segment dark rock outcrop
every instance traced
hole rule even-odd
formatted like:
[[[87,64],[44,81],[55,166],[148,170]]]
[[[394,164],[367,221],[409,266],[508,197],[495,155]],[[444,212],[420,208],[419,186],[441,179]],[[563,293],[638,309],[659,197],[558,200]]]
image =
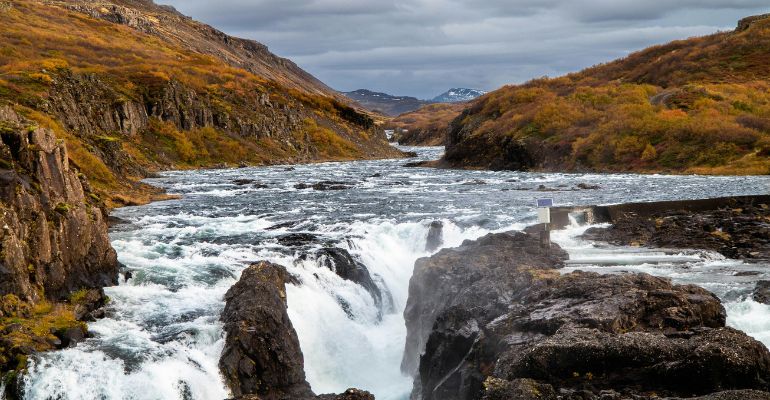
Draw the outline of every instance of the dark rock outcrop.
[[[770,281],[763,280],[757,282],[754,290],[752,294],[752,298],[757,302],[770,305]]]
[[[666,203],[661,203],[661,210],[646,212],[616,212],[611,221],[613,225],[608,228],[591,228],[582,236],[587,239],[608,242],[612,244],[674,248],[685,248],[713,250],[731,258],[753,261],[770,260],[770,199],[765,196],[756,196],[714,200],[724,205],[710,209],[685,209],[684,205],[677,207],[664,207]]]
[[[91,191],[88,182],[69,162],[65,145],[50,130],[37,127],[19,116],[9,106],[0,106],[0,266],[0,295],[13,294],[25,301],[36,302],[45,298],[55,301],[66,299],[70,293],[82,289],[97,289],[117,283],[118,265],[116,254],[110,244],[107,232],[106,213]]]
[[[239,281],[225,295],[226,306],[221,318],[225,324],[226,342],[220,361],[220,368],[236,400],[375,400],[369,392],[350,388],[342,394],[328,394],[316,396],[311,390],[304,373],[304,360],[296,333],[287,313],[286,283],[297,283],[284,267],[264,261],[252,265],[244,271]]]
[[[429,231],[427,236],[426,245],[426,251],[431,252],[435,251],[443,245],[443,222],[439,221],[433,221],[430,225]]]
[[[706,395],[732,389],[767,390],[770,384],[770,353],[762,344],[739,331],[725,327],[725,312],[718,298],[704,289],[690,285],[674,285],[669,280],[642,274],[603,275],[578,271],[563,275],[556,270],[567,256],[557,247],[542,249],[536,236],[523,233],[490,235],[456,249],[443,250],[431,258],[418,260],[410,286],[410,296],[405,314],[408,332],[403,368],[416,376],[413,398],[424,399],[607,399],[652,398],[651,393],[673,397]],[[730,398],[731,394],[713,394],[711,398]]]
[[[265,262],[261,262],[246,269],[243,273],[239,282],[230,289],[225,296],[226,306],[221,318],[225,324],[226,342],[220,361],[220,368],[234,395],[256,394],[262,399],[307,398],[312,396],[309,384],[305,381],[304,362],[298,339],[287,313],[286,294],[285,284],[293,279],[283,267]]]
[[[443,250],[432,257],[417,260],[409,287],[409,298],[404,312],[408,333],[401,371],[412,374],[418,372],[419,358],[424,351],[426,343],[440,314],[453,307],[461,304],[468,309],[473,308],[486,315],[501,315],[508,307],[508,301],[518,289],[527,287],[533,280],[529,275],[518,272],[512,265],[523,265],[544,270],[556,268],[567,258],[567,253],[555,246],[547,250],[541,249],[537,238],[521,233],[512,233],[488,235],[476,241],[465,241],[460,248]],[[517,282],[516,286],[511,286],[511,281]]]
[[[382,310],[384,300],[383,296],[390,294],[382,292],[375,282],[373,278],[364,264],[354,258],[347,250],[336,248],[325,248],[318,251],[315,256],[320,266],[327,268],[335,273],[343,279],[354,282],[366,289],[371,295],[378,309]]]

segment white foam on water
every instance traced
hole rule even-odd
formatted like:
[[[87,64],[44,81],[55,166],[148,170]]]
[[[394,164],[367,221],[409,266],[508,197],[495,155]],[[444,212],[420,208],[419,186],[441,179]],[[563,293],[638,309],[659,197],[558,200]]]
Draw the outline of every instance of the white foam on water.
[[[751,299],[744,300],[724,304],[728,315],[727,320],[728,325],[745,332],[770,348],[770,305],[759,303]]]
[[[283,265],[302,282],[287,287],[288,311],[303,349],[308,380],[316,392],[340,392],[352,386],[371,391],[381,400],[406,400],[413,382],[399,372],[406,334],[403,313],[415,259],[430,255],[424,249],[430,221],[443,220],[444,247],[452,247],[506,225],[532,220],[535,193],[503,190],[506,186],[567,185],[602,181],[603,189],[589,192],[554,192],[556,202],[577,204],[637,200],[639,192],[652,199],[702,197],[704,193],[728,195],[754,191],[767,179],[755,177],[756,184],[698,177],[655,177],[624,175],[582,175],[412,169],[401,168],[403,160],[297,166],[291,172],[279,167],[165,173],[150,182],[187,195],[184,199],[117,211],[132,224],[114,229],[111,238],[121,260],[133,273],[133,277],[106,291],[111,298],[107,318],[89,325],[95,337],[66,350],[32,357],[25,387],[27,400],[221,400],[229,396],[217,367],[224,341],[219,316],[224,306],[223,296],[250,262],[266,259]],[[284,247],[277,239],[283,234],[300,232],[320,235],[323,243],[347,249],[365,265],[377,284],[393,298],[382,311],[365,289],[300,256],[313,249]],[[564,233],[554,232],[554,239],[575,256],[631,257],[636,253],[626,250],[600,249],[575,237],[585,227],[574,227]],[[766,307],[748,302],[727,306],[731,322],[759,335],[766,331]],[[683,280],[692,275],[678,263],[659,262],[635,265],[599,266],[575,266],[582,269],[645,270]],[[354,189],[336,192],[294,191],[293,184],[335,179],[359,183]],[[683,263],[690,270],[724,279],[732,267],[728,259]],[[232,186],[233,178],[249,178],[270,184],[270,193],[257,195],[253,188]],[[723,293],[733,289],[729,281],[703,281]],[[418,150],[423,159],[437,158],[441,148]],[[288,221],[297,225],[270,231],[271,226]],[[484,179],[487,185],[465,186],[459,183]],[[498,230],[522,229],[523,223]],[[375,172],[383,175],[375,180],[366,181]],[[657,190],[651,185],[650,178],[661,184]]]
[[[744,331],[770,348],[770,306],[753,301],[748,294],[757,278],[744,278],[736,277],[735,273],[742,271],[761,270],[765,267],[745,263],[727,258],[717,253],[709,251],[665,251],[658,249],[623,247],[604,245],[598,248],[597,243],[579,238],[591,226],[578,224],[573,220],[572,225],[563,230],[552,232],[552,240],[560,245],[569,253],[572,264],[562,269],[562,273],[567,273],[577,270],[589,271],[601,273],[616,273],[639,272],[672,279],[676,283],[696,284],[722,297],[727,316],[727,325]],[[744,294],[739,296],[737,300],[726,296],[737,291]],[[598,227],[605,227],[608,225],[594,225]]]
[[[431,255],[425,249],[430,221],[397,224],[390,221],[373,222],[358,222],[349,227],[352,239],[346,248],[360,259],[375,279],[379,281],[381,289],[390,293],[394,302],[392,310],[384,315],[381,321],[377,319],[378,311],[368,292],[358,286],[341,280],[333,273],[310,263],[295,264],[289,271],[299,276],[303,283],[299,286],[289,286],[287,290],[290,317],[297,332],[304,355],[307,378],[316,393],[339,393],[351,387],[365,388],[375,394],[378,399],[393,400],[408,398],[412,385],[411,378],[400,373],[400,365],[406,338],[406,331],[403,315],[408,293],[408,286],[414,263],[418,258]],[[443,233],[444,247],[456,247],[467,239],[476,239],[490,231],[478,228],[463,229],[445,219]],[[342,298],[352,312],[353,318],[348,317],[337,299]]]

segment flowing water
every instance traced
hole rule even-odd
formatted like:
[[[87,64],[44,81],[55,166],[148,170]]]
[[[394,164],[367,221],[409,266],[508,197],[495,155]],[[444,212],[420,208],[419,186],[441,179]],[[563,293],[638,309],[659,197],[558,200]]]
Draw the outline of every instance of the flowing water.
[[[398,371],[406,334],[402,315],[414,261],[429,254],[425,249],[430,222],[441,220],[444,224],[444,247],[455,246],[490,232],[521,228],[536,222],[535,198],[552,196],[558,205],[600,204],[768,193],[770,177],[726,177],[557,174],[419,169],[403,168],[403,159],[296,166],[165,173],[149,182],[181,195],[182,199],[116,210],[114,215],[126,221],[111,230],[112,243],[132,275],[106,290],[111,299],[107,318],[90,324],[94,337],[76,347],[34,358],[25,379],[26,399],[92,400],[143,399],[224,399],[229,395],[216,368],[224,340],[219,315],[224,306],[223,295],[252,261],[267,260],[282,264],[302,282],[287,288],[290,317],[297,331],[304,355],[308,380],[317,393],[340,392],[350,387],[366,388],[382,400],[407,398],[412,382]],[[553,238],[568,249],[576,263],[568,268],[601,270],[605,272],[642,271],[702,285],[726,299],[730,322],[770,345],[770,308],[745,299],[754,281],[767,276],[768,266],[747,265],[706,252],[654,251],[601,247],[575,239],[583,228],[577,226],[556,234]],[[314,258],[305,256],[324,246],[346,249],[365,265],[388,300],[379,308],[367,291],[318,265]],[[352,187],[342,190],[295,189],[295,185],[325,180],[345,182]],[[423,160],[440,157],[441,148],[415,149]],[[292,232],[314,235],[294,244],[284,239]],[[579,183],[600,184],[600,190],[572,190]],[[760,271],[760,275],[734,277],[735,271]],[[558,190],[546,193],[536,190],[541,185]],[[245,178],[254,182],[233,182]]]

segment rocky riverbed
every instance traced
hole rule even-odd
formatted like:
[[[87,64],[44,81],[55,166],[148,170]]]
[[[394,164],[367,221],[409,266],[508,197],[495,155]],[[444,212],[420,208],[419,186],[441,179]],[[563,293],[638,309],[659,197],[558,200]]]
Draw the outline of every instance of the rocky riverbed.
[[[592,228],[586,231],[583,237],[589,240],[608,242],[615,245],[656,247],[663,248],[697,249],[712,250],[730,258],[751,261],[770,261],[770,196],[757,196],[755,197],[736,197],[706,210],[688,210],[683,207],[663,208],[657,211],[643,214],[632,212],[618,212],[612,219],[612,225],[608,227]]]

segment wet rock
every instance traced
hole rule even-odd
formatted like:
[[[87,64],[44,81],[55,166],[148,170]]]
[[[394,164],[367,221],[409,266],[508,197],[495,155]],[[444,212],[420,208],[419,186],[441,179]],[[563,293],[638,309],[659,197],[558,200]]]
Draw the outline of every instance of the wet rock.
[[[242,186],[249,185],[255,183],[256,183],[256,181],[252,179],[236,179],[232,181],[232,183],[238,186]]]
[[[589,184],[585,183],[581,183],[577,185],[577,188],[583,190],[596,190],[601,189],[601,186],[597,185]]]
[[[319,242],[320,238],[318,235],[307,233],[292,233],[281,236],[277,238],[278,243],[284,246],[291,247],[298,247],[310,245]]]
[[[551,192],[560,191],[559,189],[555,188],[551,188],[541,184],[541,185],[538,186],[537,191],[544,192]]]
[[[757,282],[754,290],[752,294],[752,298],[757,302],[770,305],[770,281],[763,280]]]
[[[294,186],[295,189],[302,190],[311,189],[319,191],[330,191],[343,190],[350,189],[354,185],[348,182],[332,181],[321,181],[313,184],[301,183]]]
[[[770,260],[770,199],[766,196],[754,196],[712,200],[726,205],[700,211],[689,211],[689,206],[702,208],[707,207],[706,201],[680,202],[673,207],[665,203],[660,203],[660,209],[645,210],[638,212],[624,211],[621,205],[612,211],[612,225],[608,228],[590,228],[583,234],[584,239],[608,242],[617,245],[631,245],[655,247],[700,249],[716,251],[727,257],[749,261],[759,261]],[[648,207],[657,207],[654,203]]]
[[[644,274],[601,275],[579,271],[563,275],[557,270],[567,255],[557,247],[541,250],[537,236],[522,233],[490,235],[455,249],[445,249],[430,258],[418,260],[410,286],[410,296],[406,307],[407,341],[402,369],[416,376],[413,397],[425,400],[533,398],[588,399],[618,399],[643,398],[651,392],[670,397],[705,395],[727,389],[767,390],[770,376],[770,353],[762,344],[741,332],[725,326],[725,311],[717,297],[702,288],[690,285],[674,285],[669,280]]]
[[[58,331],[54,332],[55,336],[60,340],[60,348],[65,348],[73,346],[83,341],[87,336],[87,332],[85,327],[71,327]]]
[[[248,395],[257,395],[263,399],[294,398],[307,398],[313,395],[305,378],[303,358],[296,333],[287,314],[286,293],[286,284],[294,280],[283,267],[266,262],[261,262],[251,266],[244,271],[239,281],[225,294],[226,306],[221,318],[225,325],[226,341],[219,365],[225,379],[235,396]]]
[[[128,224],[131,222],[130,221],[117,217],[111,215],[107,217],[107,221],[109,228],[120,225]]]
[[[426,251],[433,252],[439,248],[443,245],[443,221],[433,221],[430,225],[429,231],[427,236],[426,247]]]
[[[102,289],[92,289],[78,292],[73,296],[72,300],[74,307],[75,318],[80,321],[94,321],[104,316],[103,312],[98,312],[106,305],[108,298]]]
[[[349,389],[341,394],[327,394],[318,396],[318,400],[375,400],[375,397],[369,392],[356,389]]]
[[[325,248],[318,251],[315,255],[320,266],[327,268],[335,273],[343,279],[354,282],[366,289],[371,295],[377,307],[382,310],[383,304],[383,293],[374,281],[366,266],[362,263],[354,258],[347,250],[336,248]]]
[[[319,191],[328,191],[345,190],[354,186],[350,182],[330,181],[322,181],[312,185],[312,189]]]
[[[427,161],[416,161],[414,162],[409,162],[404,164],[403,167],[411,168],[424,167],[428,167],[431,163]]]
[[[404,313],[408,331],[401,371],[413,375],[417,373],[426,342],[439,315],[445,310],[460,304],[470,309],[476,307],[480,313],[500,315],[507,308],[512,294],[518,289],[526,289],[532,281],[527,274],[516,274],[522,281],[513,288],[510,283],[510,275],[515,273],[515,267],[519,264],[545,270],[558,268],[567,258],[567,253],[555,246],[542,250],[537,237],[518,232],[487,235],[476,241],[465,241],[459,248],[442,250],[432,257],[417,260],[414,267],[414,274],[410,281],[409,296]]]

